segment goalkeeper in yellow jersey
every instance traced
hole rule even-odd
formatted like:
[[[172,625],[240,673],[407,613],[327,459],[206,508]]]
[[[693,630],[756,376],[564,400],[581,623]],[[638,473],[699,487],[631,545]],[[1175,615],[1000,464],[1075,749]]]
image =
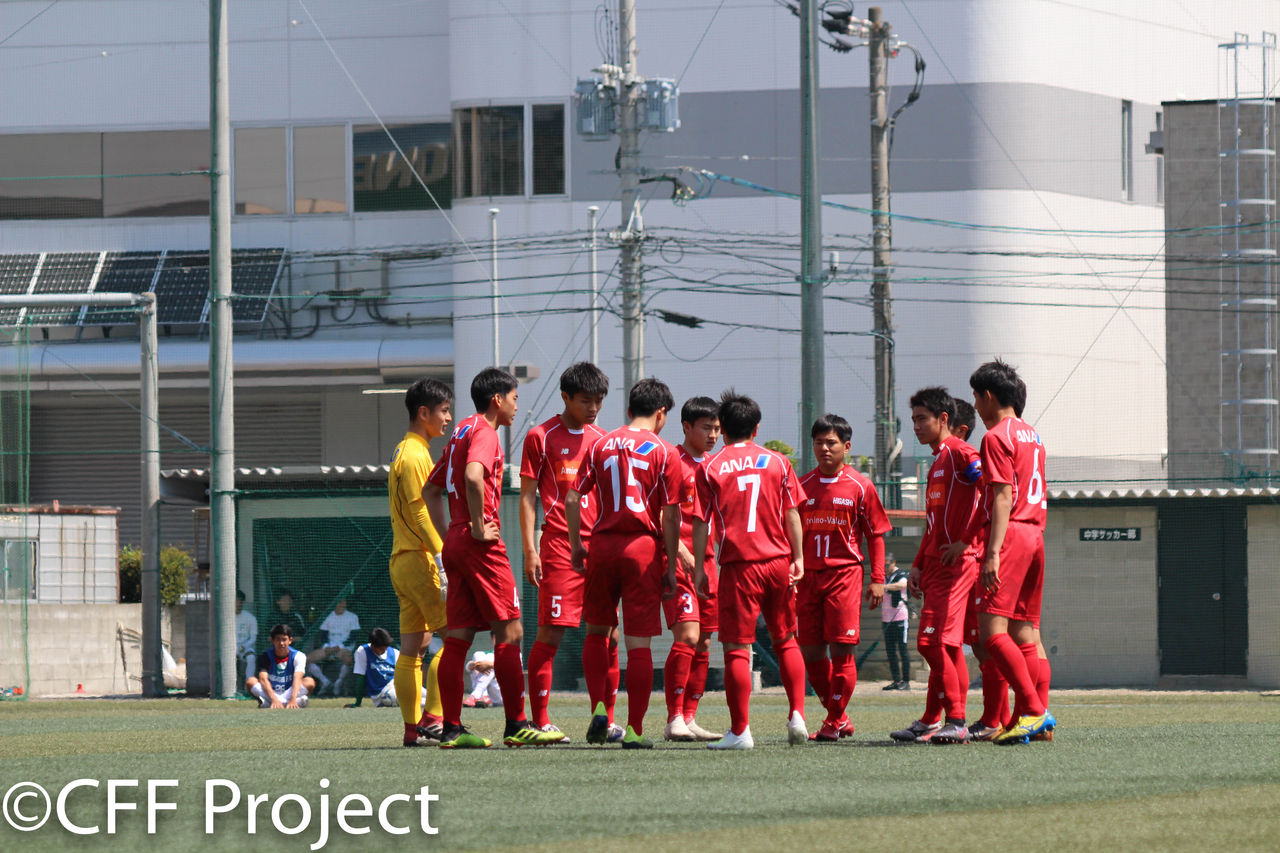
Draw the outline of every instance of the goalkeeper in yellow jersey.
[[[404,746],[425,746],[430,739],[439,740],[442,732],[442,710],[437,679],[439,655],[432,658],[426,677],[427,696],[420,716],[419,703],[423,685],[422,656],[434,632],[443,631],[446,625],[444,597],[448,585],[441,559],[442,539],[431,522],[421,494],[433,467],[427,441],[444,436],[452,418],[452,389],[436,379],[424,378],[412,383],[404,398],[410,421],[409,429],[391,457],[388,486],[393,545],[390,561],[390,577],[399,601],[401,650],[395,665],[394,682],[404,722]]]

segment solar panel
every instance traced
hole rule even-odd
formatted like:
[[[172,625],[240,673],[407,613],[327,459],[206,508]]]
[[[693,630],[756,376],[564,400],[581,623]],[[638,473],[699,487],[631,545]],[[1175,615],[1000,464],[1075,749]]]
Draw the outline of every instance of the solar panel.
[[[101,293],[143,293],[150,292],[161,253],[150,251],[132,251],[128,252],[109,252],[103,262],[95,291]],[[82,320],[82,325],[121,325],[136,323],[136,314],[130,309],[102,307],[90,307]]]
[[[34,271],[39,258],[38,254],[17,254],[13,255],[0,255],[0,294],[27,294]],[[12,325],[17,322],[22,310],[21,308],[0,308],[0,325]]]
[[[89,289],[99,258],[99,252],[86,253],[56,253],[46,254],[33,290],[37,294],[83,293]],[[82,306],[69,306],[65,307],[28,308],[26,317],[28,322],[34,325],[76,325],[82,310]]]
[[[209,286],[209,257],[207,252],[169,252],[163,260],[160,273],[155,285],[158,307],[158,322],[162,324],[194,324],[203,322],[205,316]]]
[[[233,323],[262,323],[277,282],[284,252],[281,248],[269,249],[246,249],[233,251],[232,257]]]

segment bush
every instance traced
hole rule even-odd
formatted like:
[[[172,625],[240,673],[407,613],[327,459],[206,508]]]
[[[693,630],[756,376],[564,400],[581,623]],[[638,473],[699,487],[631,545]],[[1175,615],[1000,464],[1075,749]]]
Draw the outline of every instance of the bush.
[[[169,606],[176,605],[188,590],[188,577],[195,565],[192,555],[177,545],[162,546],[159,557],[160,567],[160,597],[162,605]],[[137,546],[127,545],[121,548],[118,559],[121,603],[137,603],[141,601],[141,572],[142,552]]]

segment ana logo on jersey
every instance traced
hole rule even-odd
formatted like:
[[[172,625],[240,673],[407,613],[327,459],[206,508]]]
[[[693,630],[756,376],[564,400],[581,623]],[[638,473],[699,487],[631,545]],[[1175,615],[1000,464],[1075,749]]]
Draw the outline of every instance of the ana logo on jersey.
[[[750,458],[731,459],[723,461],[718,472],[721,474],[726,474],[744,470],[755,469],[762,469],[767,468],[770,460],[770,456],[766,454],[762,454],[754,459]]]
[[[471,424],[466,424],[457,429],[452,437],[456,440],[462,439],[471,429],[473,425]]]
[[[1024,443],[1030,443],[1041,444],[1040,436],[1033,430],[1026,430],[1020,429],[1015,431],[1015,437],[1017,441]]]
[[[624,437],[609,438],[604,444],[603,450],[607,451],[611,450],[624,449],[630,450],[634,454],[640,456],[646,456],[658,446],[655,442],[649,441],[645,441],[637,447],[635,443],[635,439]]]

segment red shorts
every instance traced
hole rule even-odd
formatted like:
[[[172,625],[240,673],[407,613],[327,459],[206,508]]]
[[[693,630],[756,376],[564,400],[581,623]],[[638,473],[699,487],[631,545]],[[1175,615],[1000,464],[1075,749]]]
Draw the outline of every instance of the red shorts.
[[[443,558],[449,586],[446,598],[446,620],[449,628],[489,629],[492,622],[502,622],[521,618],[519,591],[515,582],[504,542],[500,539],[494,542],[479,542],[472,537],[468,526],[449,527],[443,546]]]
[[[573,570],[567,538],[544,536],[540,543],[540,554],[542,573],[538,594],[538,626],[578,627],[582,619],[585,576]]]
[[[796,610],[795,593],[789,582],[790,556],[760,563],[731,563],[720,566],[719,605],[720,638],[723,643],[750,644],[755,641],[757,619],[762,613],[771,637],[781,637],[796,630]]]
[[[955,565],[944,566],[935,558],[928,559],[921,570],[921,584],[924,600],[918,626],[918,645],[961,646],[966,640],[966,612],[977,577],[979,566],[974,553],[965,553]]]
[[[994,592],[983,590],[983,600],[977,609],[981,612],[1039,625],[1044,569],[1044,553],[1043,530],[1036,525],[1010,521],[1001,550],[998,570],[999,586]]]
[[[680,569],[677,574],[677,592],[675,598],[662,600],[662,605],[668,629],[674,628],[677,623],[689,621],[698,622],[703,632],[708,633],[716,632],[718,625],[718,572],[713,562],[708,560],[704,565],[708,578],[709,595],[701,599],[693,585],[693,574]]]
[[[860,637],[860,607],[863,573],[861,565],[806,572],[797,585],[796,606],[798,627],[797,638],[800,645],[820,645],[826,643],[858,644]]]
[[[661,615],[662,590],[666,556],[662,543],[656,538],[646,535],[597,533],[591,537],[583,596],[583,619],[587,624],[613,626],[618,625],[618,604],[621,600],[623,633],[630,636],[651,637],[662,634]]]

